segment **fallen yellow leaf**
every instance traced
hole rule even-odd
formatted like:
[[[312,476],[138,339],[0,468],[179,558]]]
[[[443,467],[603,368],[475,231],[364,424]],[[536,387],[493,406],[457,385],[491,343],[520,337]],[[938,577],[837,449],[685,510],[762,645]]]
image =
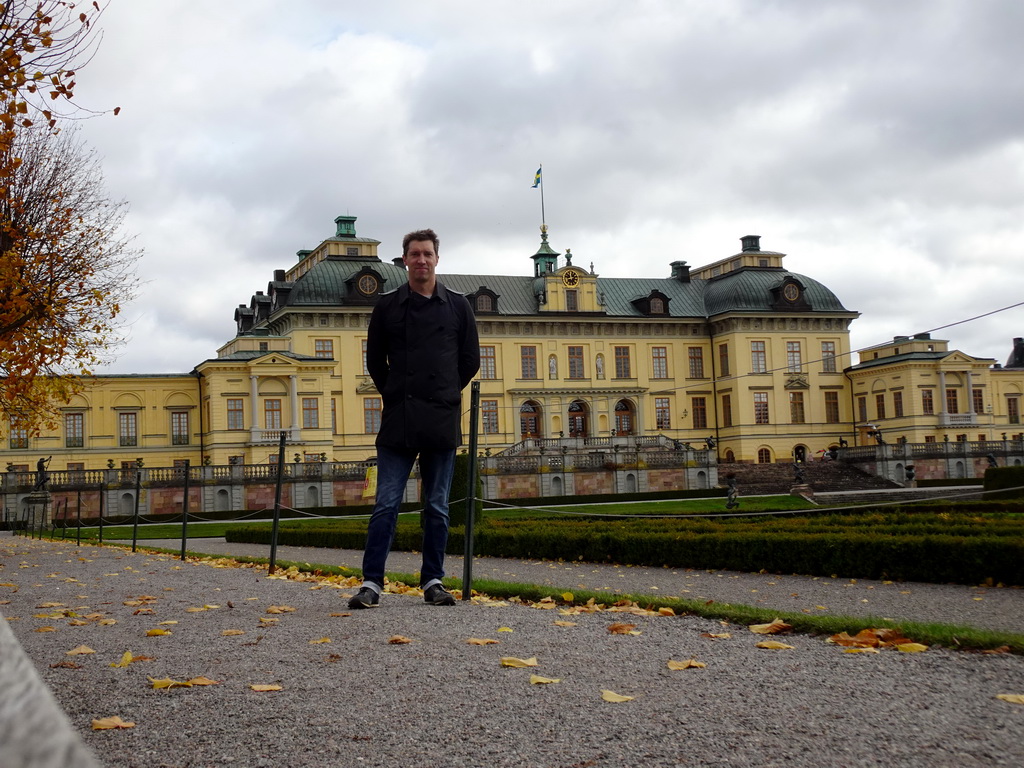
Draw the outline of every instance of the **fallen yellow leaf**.
[[[159,625],[175,625],[179,622],[175,620],[168,620],[166,621],[162,621],[157,624]]]
[[[577,626],[577,623],[563,620],[555,620],[553,623],[554,625],[562,627],[570,627]]]
[[[228,629],[221,632],[222,636],[232,636],[243,635],[246,633],[242,630],[236,629]]]
[[[756,647],[760,648],[781,650],[786,649],[793,649],[796,647],[777,641],[763,641],[756,644]]]
[[[388,643],[391,644],[408,644],[413,641],[409,638],[404,636],[398,635],[394,635],[389,638]]]
[[[898,651],[907,653],[922,652],[928,650],[928,646],[919,643],[912,642],[899,644],[895,646]]]
[[[531,667],[535,667],[539,665],[536,657],[532,657],[528,659],[523,659],[515,657],[502,657],[500,660],[501,666],[506,667],[520,668]]]
[[[273,605],[268,608],[266,612],[269,614],[279,614],[286,613],[295,612],[296,608],[284,605],[278,606]]]
[[[636,625],[622,622],[616,622],[608,625],[608,632],[614,634],[631,634],[633,630],[635,630]]]
[[[92,654],[96,652],[87,646],[81,645],[67,652],[66,655],[81,655]]]
[[[317,644],[332,643],[331,639],[327,637],[323,637],[318,639],[309,641],[309,644]]]
[[[32,631],[39,633],[51,632],[55,632],[57,628],[50,626],[41,626]]]
[[[769,623],[748,626],[751,632],[759,634],[775,634],[786,631],[792,628],[792,626],[777,618]]]
[[[881,653],[878,649],[874,647],[848,647],[843,649],[843,653]]]
[[[561,679],[555,678],[550,678],[544,677],[534,674],[532,674],[530,678],[530,684],[552,684],[561,682]]]
[[[92,730],[118,729],[134,728],[136,723],[123,721],[119,716],[110,717],[92,720]]]
[[[469,638],[466,642],[468,644],[480,646],[488,645],[493,644],[497,644],[500,642],[494,639],[476,638]]]
[[[561,596],[565,602],[574,602],[574,594],[571,592],[564,592]]]
[[[702,633],[701,637],[706,637],[714,639],[731,639],[731,633],[726,632],[724,633]]]
[[[496,630],[499,632],[511,632],[515,631],[511,628],[507,627],[500,627]]]
[[[186,682],[194,686],[201,686],[216,685],[220,682],[208,678],[204,676],[198,676],[200,677],[193,678]]]
[[[254,684],[249,686],[253,691],[260,692],[270,692],[279,691],[283,690],[283,687],[279,685],[265,684]]]
[[[352,613],[350,612],[343,612],[339,613],[332,613],[328,615],[331,617],[348,617],[352,615]]]
[[[111,667],[120,668],[125,668],[132,662],[134,658],[131,651],[126,651],[119,662],[115,662],[110,664]]]
[[[152,637],[159,636],[163,636],[172,635],[172,632],[163,629],[155,628],[147,631],[146,636]]]
[[[659,615],[668,616],[676,616],[675,611],[670,607],[661,607],[658,611]]]
[[[618,703],[629,701],[634,699],[636,697],[622,695],[606,689],[602,689],[602,699],[607,702]]]
[[[681,661],[668,660],[667,665],[670,670],[683,670],[691,668],[705,668],[707,664],[691,659],[685,661]]]
[[[995,698],[1012,703],[1024,705],[1024,694],[998,694]]]
[[[186,681],[176,681],[169,678],[157,679],[147,677],[154,689],[167,689],[181,687],[191,687],[191,683]]]

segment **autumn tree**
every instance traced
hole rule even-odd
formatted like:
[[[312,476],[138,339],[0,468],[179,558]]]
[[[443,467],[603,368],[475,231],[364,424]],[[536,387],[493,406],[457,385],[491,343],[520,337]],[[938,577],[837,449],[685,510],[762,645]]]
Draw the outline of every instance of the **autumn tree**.
[[[137,285],[134,269],[139,253],[122,229],[127,204],[107,199],[97,153],[85,147],[72,129],[55,133],[44,126],[20,129],[9,151],[20,159],[0,201],[0,219],[4,224],[0,264],[0,408],[14,424],[30,426],[45,418],[54,404],[66,400],[77,390],[77,377],[90,374],[118,342],[118,317],[124,303],[134,295]]]
[[[135,290],[133,266],[137,254],[119,232],[126,206],[106,199],[98,161],[61,123],[66,119],[97,114],[75,103],[76,71],[89,61],[99,40],[94,24],[105,8],[96,2],[81,6],[66,0],[0,0],[0,410],[19,427],[32,427],[51,413],[52,407],[76,391],[76,376],[88,374],[114,340],[115,322],[122,304]],[[0,433],[5,431],[9,419],[1,419]]]

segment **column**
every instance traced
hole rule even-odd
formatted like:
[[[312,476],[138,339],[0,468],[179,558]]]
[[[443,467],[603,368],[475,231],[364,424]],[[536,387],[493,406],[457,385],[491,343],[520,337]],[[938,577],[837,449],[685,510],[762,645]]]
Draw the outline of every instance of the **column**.
[[[941,370],[938,371],[939,383],[939,393],[940,407],[939,411],[940,419],[940,425],[945,426],[948,420],[946,390],[945,372]]]
[[[973,416],[975,413],[974,409],[973,390],[973,376],[972,372],[968,370],[965,375],[966,383],[966,393],[967,405],[966,412]]]
[[[250,375],[250,379],[251,423],[251,433],[255,436],[259,427],[258,400],[258,377],[255,375]]]
[[[289,376],[289,383],[291,411],[290,425],[291,439],[298,440],[298,429],[300,424],[299,417],[298,395],[297,388],[297,375],[293,374]]]

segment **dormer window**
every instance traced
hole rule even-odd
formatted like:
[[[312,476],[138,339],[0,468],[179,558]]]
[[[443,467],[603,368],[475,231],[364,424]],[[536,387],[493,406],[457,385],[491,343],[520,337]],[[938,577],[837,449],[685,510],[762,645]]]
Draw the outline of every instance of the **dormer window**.
[[[345,281],[346,289],[345,304],[373,304],[382,291],[385,282],[379,273],[367,266]]]
[[[473,307],[476,314],[497,314],[498,310],[498,303],[499,295],[484,286],[480,286],[476,292],[467,295],[467,298]]]
[[[649,295],[635,298],[631,302],[634,307],[642,314],[646,316],[668,316],[670,298],[660,291],[653,289]]]

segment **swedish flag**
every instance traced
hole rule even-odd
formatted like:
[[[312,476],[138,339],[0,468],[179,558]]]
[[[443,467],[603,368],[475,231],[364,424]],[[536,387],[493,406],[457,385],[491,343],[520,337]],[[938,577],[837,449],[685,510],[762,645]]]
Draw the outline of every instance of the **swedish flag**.
[[[542,177],[542,169],[538,168],[535,175],[534,183],[531,188],[536,188],[541,185]]]

